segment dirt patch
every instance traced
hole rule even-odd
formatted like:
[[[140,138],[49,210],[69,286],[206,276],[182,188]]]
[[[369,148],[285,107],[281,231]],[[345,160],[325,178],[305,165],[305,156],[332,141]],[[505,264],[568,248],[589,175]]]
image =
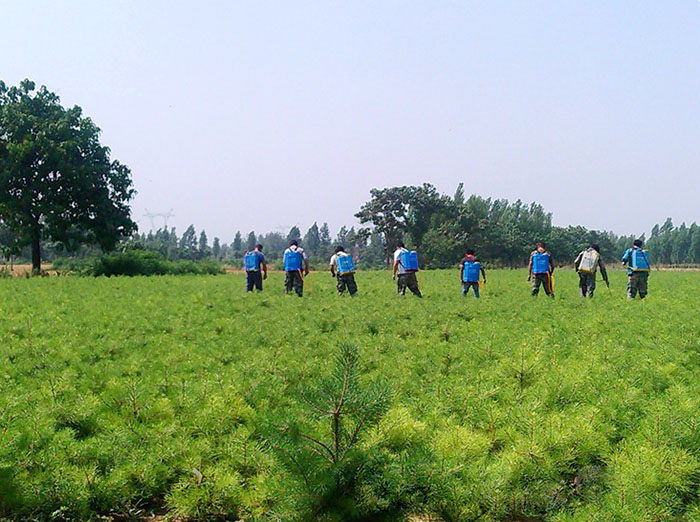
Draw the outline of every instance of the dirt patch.
[[[32,264],[16,264],[12,265],[8,264],[0,264],[0,270],[8,273],[13,276],[18,277],[25,277],[32,274]],[[43,264],[41,267],[42,274],[45,273],[51,275],[55,275],[56,271],[52,269],[52,264]]]

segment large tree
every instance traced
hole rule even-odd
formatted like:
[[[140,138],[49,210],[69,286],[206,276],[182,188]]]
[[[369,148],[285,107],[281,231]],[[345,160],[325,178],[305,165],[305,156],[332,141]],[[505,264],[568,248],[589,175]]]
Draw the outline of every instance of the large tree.
[[[384,189],[371,189],[370,193],[372,197],[355,215],[363,223],[372,222],[374,230],[383,234],[386,241],[388,263],[391,258],[389,250],[393,248],[408,233],[414,241],[416,247],[420,248],[424,236],[428,231],[433,215],[442,210],[449,198],[442,197],[431,184],[425,183],[421,187],[411,186],[392,187]],[[364,228],[359,231],[358,235],[365,240],[370,237],[371,229]]]
[[[110,159],[110,150],[99,142],[100,129],[88,117],[84,117],[80,107],[65,109],[60,103],[59,97],[43,86],[36,91],[34,82],[25,79],[18,87],[8,87],[0,80],[0,221],[15,234],[16,247],[31,245],[33,270],[39,272],[41,258],[40,243],[42,239],[55,241],[73,249],[80,243],[97,244],[104,250],[112,250],[121,238],[128,236],[137,228],[132,220],[128,203],[134,195],[129,167]]]

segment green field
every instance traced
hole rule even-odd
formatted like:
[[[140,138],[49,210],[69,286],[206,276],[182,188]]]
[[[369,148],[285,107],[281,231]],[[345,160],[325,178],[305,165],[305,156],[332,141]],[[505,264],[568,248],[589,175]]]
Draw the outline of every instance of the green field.
[[[490,271],[482,300],[461,296],[457,270],[422,273],[424,299],[398,298],[388,272],[357,273],[359,296],[337,298],[331,276],[316,272],[303,299],[282,294],[282,274],[272,273],[262,294],[244,294],[244,275],[134,278],[44,278],[0,280],[0,519],[76,520],[146,518],[154,514],[176,519],[311,520],[634,520],[700,520],[700,326],[698,307],[700,272],[653,272],[646,301],[625,301],[625,273],[612,272],[612,294],[601,284],[593,301],[579,299],[575,272],[557,271],[555,299],[530,297],[524,271]],[[333,397],[335,359],[347,342],[357,346],[359,377],[351,395],[367,408],[341,420],[350,433],[362,417],[356,440],[340,439],[340,458],[331,459],[312,438],[335,450],[331,417],[318,411],[319,397]]]

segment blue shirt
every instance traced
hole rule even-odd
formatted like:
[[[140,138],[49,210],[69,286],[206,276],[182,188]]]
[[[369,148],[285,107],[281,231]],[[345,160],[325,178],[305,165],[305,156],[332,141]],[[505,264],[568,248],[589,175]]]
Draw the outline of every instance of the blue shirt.
[[[634,272],[631,268],[632,260],[632,253],[635,249],[642,250],[637,247],[633,247],[628,249],[624,252],[624,253],[621,259],[621,261],[627,265],[627,274],[630,275]]]

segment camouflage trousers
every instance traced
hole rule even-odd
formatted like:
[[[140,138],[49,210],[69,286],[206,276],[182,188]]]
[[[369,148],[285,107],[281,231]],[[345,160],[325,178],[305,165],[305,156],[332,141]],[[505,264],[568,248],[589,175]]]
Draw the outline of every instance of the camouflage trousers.
[[[397,284],[398,291],[398,295],[401,296],[405,295],[406,289],[407,288],[415,295],[419,297],[423,297],[419,288],[415,272],[406,272],[406,273],[398,275]]]
[[[548,273],[542,273],[540,274],[532,274],[532,280],[531,295],[534,296],[538,295],[540,286],[541,284],[544,288],[545,293],[549,296],[554,297],[553,291],[551,285],[551,275]]]
[[[304,282],[300,271],[286,271],[285,274],[285,293],[289,294],[293,289],[300,298],[303,294],[303,288]]]
[[[338,294],[342,295],[346,288],[352,297],[357,293],[357,286],[354,278],[354,274],[350,273],[349,274],[337,275],[337,286]]]
[[[581,297],[593,297],[594,292],[596,287],[596,273],[589,273],[579,272],[579,283],[580,293]]]
[[[633,272],[628,276],[627,299],[634,299],[638,292],[641,299],[644,299],[648,292],[647,283],[649,272]]]

